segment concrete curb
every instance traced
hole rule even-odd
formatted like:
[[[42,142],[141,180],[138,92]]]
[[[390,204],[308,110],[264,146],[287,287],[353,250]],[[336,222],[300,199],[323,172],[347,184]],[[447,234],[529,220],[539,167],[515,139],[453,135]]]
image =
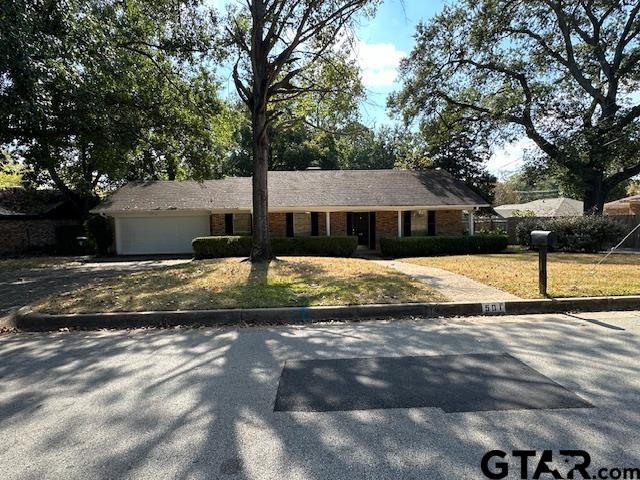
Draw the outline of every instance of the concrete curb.
[[[203,310],[197,311],[163,311],[69,314],[53,315],[34,312],[25,307],[3,318],[0,326],[18,331],[51,331],[65,328],[82,329],[161,327],[184,325],[230,325],[246,323],[266,324],[303,323],[333,320],[358,320],[395,317],[421,317],[426,318],[515,314],[557,313],[587,311],[640,310],[640,296],[596,297],[523,300],[485,303],[471,302],[459,302],[333,306]]]

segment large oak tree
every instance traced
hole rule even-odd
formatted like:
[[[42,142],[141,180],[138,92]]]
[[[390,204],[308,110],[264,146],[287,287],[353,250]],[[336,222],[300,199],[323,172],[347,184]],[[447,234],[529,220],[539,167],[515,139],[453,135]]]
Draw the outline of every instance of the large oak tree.
[[[460,0],[417,29],[415,48],[402,65],[403,89],[389,101],[409,121],[416,118],[428,123],[446,110],[455,112],[467,121],[489,126],[509,138],[525,133],[545,155],[543,161],[571,174],[583,196],[585,212],[601,213],[607,194],[619,184],[640,173],[639,134],[640,101],[637,94],[640,78],[640,2],[624,0]]]
[[[73,201],[82,217],[86,215],[92,198],[98,189],[131,180],[179,177],[179,169],[188,170],[188,176],[199,178],[210,176],[210,156],[214,147],[213,117],[221,109],[216,82],[208,72],[197,68],[197,64],[215,52],[211,33],[212,25],[198,0],[132,0],[125,2],[114,0],[12,0],[0,5],[0,145],[9,145],[14,156],[22,158],[28,167],[26,177],[39,184],[54,185]]]
[[[285,107],[292,101],[309,94],[345,93],[340,74],[335,75],[336,83],[332,85],[318,84],[313,74],[318,72],[314,67],[319,61],[331,66],[331,57],[340,56],[340,61],[334,63],[338,69],[348,57],[349,41],[349,27],[357,14],[366,6],[375,4],[375,0],[246,0],[244,7],[230,8],[228,33],[232,44],[237,48],[238,58],[233,71],[233,77],[238,94],[248,108],[251,118],[253,173],[253,244],[250,259],[255,262],[266,261],[272,258],[268,222],[268,196],[267,181],[270,147],[269,128],[277,118],[287,112]]]

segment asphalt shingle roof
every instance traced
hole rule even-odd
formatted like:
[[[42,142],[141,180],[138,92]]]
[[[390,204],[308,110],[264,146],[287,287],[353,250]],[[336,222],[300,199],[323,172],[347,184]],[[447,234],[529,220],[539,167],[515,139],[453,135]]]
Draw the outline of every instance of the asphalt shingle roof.
[[[268,178],[270,209],[327,207],[404,206],[488,206],[487,202],[461,182],[444,171],[436,170],[416,171],[388,170],[306,170],[302,171],[271,171]],[[192,181],[157,181],[127,184],[110,196],[92,211],[102,213],[169,210],[202,210],[251,209],[251,177],[230,177],[223,179],[200,182]]]
[[[627,204],[640,202],[640,195],[634,195],[623,198],[610,202],[606,203],[605,205],[610,206]]]
[[[21,187],[8,187],[10,188],[0,189],[0,216],[11,216],[15,217],[26,216],[36,216],[46,214],[60,205],[64,202],[64,198],[61,192],[53,190],[40,190],[28,189]]]
[[[583,215],[583,202],[565,197],[558,197],[556,198],[551,198],[535,200],[530,202],[518,204],[506,204],[494,207],[495,212],[505,218],[512,217],[515,211],[532,211],[536,217],[551,217],[574,216],[579,216]]]

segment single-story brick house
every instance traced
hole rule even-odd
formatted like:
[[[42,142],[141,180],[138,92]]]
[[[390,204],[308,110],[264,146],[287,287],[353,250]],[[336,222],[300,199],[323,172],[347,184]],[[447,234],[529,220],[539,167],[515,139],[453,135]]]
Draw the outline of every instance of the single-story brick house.
[[[269,223],[271,236],[334,236],[357,235],[360,244],[375,248],[380,237],[388,236],[431,235],[455,235],[463,232],[463,211],[469,212],[472,225],[474,209],[489,206],[486,201],[448,173],[440,170],[415,171],[385,170],[307,170],[303,171],[273,171],[269,173]],[[231,177],[201,182],[191,181],[155,181],[126,184],[92,211],[113,218],[117,254],[143,254],[186,253],[191,251],[191,240],[197,236],[218,235],[249,235],[251,230],[252,190],[251,177]]]

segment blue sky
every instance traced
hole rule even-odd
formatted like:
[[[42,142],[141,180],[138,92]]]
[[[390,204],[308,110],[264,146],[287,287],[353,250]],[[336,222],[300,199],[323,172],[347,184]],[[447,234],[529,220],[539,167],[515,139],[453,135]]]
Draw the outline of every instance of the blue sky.
[[[385,0],[377,10],[375,17],[361,21],[357,33],[359,43],[356,54],[363,72],[363,80],[367,89],[368,101],[363,107],[364,121],[369,124],[384,124],[392,121],[387,114],[385,105],[387,96],[399,87],[397,80],[397,69],[400,59],[411,52],[414,42],[413,37],[417,24],[423,20],[427,20],[443,8],[445,2],[437,0]]]

